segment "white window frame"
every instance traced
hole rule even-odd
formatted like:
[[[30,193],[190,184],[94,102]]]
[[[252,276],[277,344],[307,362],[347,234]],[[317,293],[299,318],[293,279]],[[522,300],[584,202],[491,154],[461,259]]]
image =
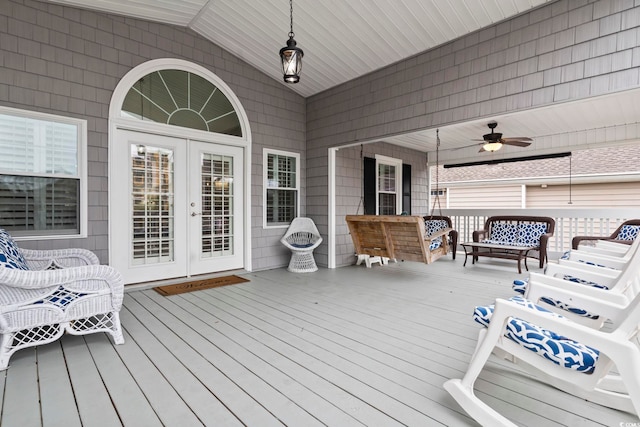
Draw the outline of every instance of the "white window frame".
[[[79,181],[79,213],[80,217],[78,220],[79,232],[74,234],[44,234],[24,236],[11,234],[13,238],[18,241],[39,240],[57,240],[77,238],[86,238],[88,226],[88,207],[87,162],[87,122],[86,120],[8,107],[0,106],[0,114],[22,117],[29,119],[61,123],[76,126],[77,130],[77,163],[78,167],[76,177]],[[0,167],[0,173],[4,174],[28,176],[59,177],[61,175],[51,174],[33,174],[24,172],[4,171]]]
[[[297,217],[300,213],[300,154],[298,153],[267,148],[263,148],[263,228],[267,229],[280,228],[287,228],[290,224],[267,224],[267,189],[278,189],[291,190],[291,188],[270,187],[267,179],[268,175],[267,173],[268,157],[270,155],[275,155],[293,157],[296,159],[296,180],[295,184],[296,196],[296,207]]]
[[[379,197],[380,193],[390,193],[388,192],[381,192],[379,184],[380,180],[379,171],[379,165],[395,166],[396,176],[395,186],[396,204],[396,214],[400,214],[402,211],[402,174],[403,164],[401,159],[394,158],[375,154],[376,164],[376,213],[380,215]]]

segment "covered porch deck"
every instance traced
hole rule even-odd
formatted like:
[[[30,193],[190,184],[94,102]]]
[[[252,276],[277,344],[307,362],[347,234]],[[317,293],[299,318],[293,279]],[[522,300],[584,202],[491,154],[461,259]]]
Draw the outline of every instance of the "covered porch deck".
[[[243,426],[363,426],[468,426],[475,425],[441,386],[448,378],[460,378],[466,370],[480,327],[471,320],[473,306],[513,295],[511,283],[518,275],[513,261],[487,260],[464,268],[462,256],[453,261],[450,255],[428,265],[409,261],[370,268],[354,266],[297,275],[283,269],[246,273],[247,283],[165,297],[150,289],[127,291],[122,316],[126,344],[114,347],[106,335],[67,336],[55,343],[15,353],[8,370],[0,374],[1,426]],[[616,426],[639,421],[635,416],[596,405],[564,393],[515,372],[509,363],[494,359],[475,387],[482,399],[521,426]]]

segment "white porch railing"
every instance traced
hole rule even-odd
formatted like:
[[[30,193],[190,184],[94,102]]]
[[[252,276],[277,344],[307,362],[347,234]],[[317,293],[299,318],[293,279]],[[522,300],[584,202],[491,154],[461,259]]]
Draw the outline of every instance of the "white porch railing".
[[[601,236],[607,236],[614,232],[621,223],[629,219],[640,218],[640,209],[632,208],[592,209],[580,208],[558,208],[554,209],[442,209],[442,214],[451,217],[453,226],[459,233],[459,242],[472,241],[472,231],[483,229],[485,220],[490,216],[509,215],[545,216],[553,218],[556,222],[554,236],[550,239],[549,246],[550,259],[558,256],[571,248],[571,241],[574,236],[582,235]]]

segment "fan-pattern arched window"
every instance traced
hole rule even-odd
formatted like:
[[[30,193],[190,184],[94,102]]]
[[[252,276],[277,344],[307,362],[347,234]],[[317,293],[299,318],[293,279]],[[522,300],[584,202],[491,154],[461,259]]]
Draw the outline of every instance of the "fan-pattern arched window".
[[[127,93],[122,108],[122,114],[131,117],[154,122],[236,136],[242,136],[242,131],[238,117],[230,101],[217,87],[207,80],[195,74],[185,71],[172,69],[152,72],[137,81]]]

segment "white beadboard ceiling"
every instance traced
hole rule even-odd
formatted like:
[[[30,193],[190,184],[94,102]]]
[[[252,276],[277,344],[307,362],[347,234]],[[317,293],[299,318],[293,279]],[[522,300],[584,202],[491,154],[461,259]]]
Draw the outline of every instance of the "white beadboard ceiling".
[[[305,53],[301,82],[287,87],[303,96],[307,97],[513,16],[520,14],[554,0],[294,0],[293,9],[295,40]],[[441,145],[440,159],[467,161],[497,157],[513,157],[567,150],[567,146],[577,145],[586,146],[604,142],[640,139],[640,105],[637,101],[640,91],[634,90],[617,94],[502,115],[451,125],[440,129]],[[188,27],[285,85],[283,81],[278,52],[287,42],[289,29],[289,0],[48,0],[54,3],[123,15]],[[535,139],[528,148],[505,147],[497,152],[478,154],[479,145],[471,146],[473,138],[480,138],[489,131],[486,125],[491,120],[499,121],[497,130],[506,137],[525,136]],[[433,154],[436,148],[435,128],[384,139],[384,141]]]
[[[554,0],[293,0],[293,28],[298,45],[304,52],[302,75],[300,83],[287,86],[303,96],[307,97],[462,36]],[[188,27],[282,83],[279,50],[286,45],[290,24],[288,0],[49,0],[52,2]]]

